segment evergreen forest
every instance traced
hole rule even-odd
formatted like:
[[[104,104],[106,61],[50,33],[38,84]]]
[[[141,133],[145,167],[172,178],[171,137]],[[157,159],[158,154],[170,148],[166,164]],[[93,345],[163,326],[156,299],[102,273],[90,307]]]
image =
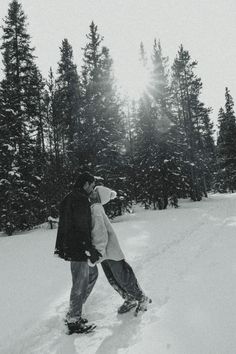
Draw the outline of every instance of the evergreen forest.
[[[16,231],[30,229],[46,221],[49,216],[57,219],[59,206],[63,197],[70,191],[78,173],[88,171],[96,176],[97,183],[101,183],[117,191],[118,197],[106,210],[111,217],[128,210],[133,202],[142,203],[145,208],[162,209],[172,206],[178,207],[178,198],[189,198],[196,202],[207,196],[209,192],[219,192],[223,193],[236,191],[236,122],[233,99],[229,88],[225,87],[225,106],[219,107],[217,133],[216,135],[211,118],[212,110],[201,98],[202,80],[196,73],[197,63],[186,48],[179,46],[173,63],[169,63],[168,57],[164,56],[161,41],[154,39],[151,53],[146,53],[143,42],[137,50],[143,69],[147,71],[149,79],[148,85],[138,100],[123,99],[117,89],[117,85],[113,70],[113,60],[95,23],[91,21],[86,38],[86,44],[82,50],[83,59],[81,67],[77,67],[74,60],[72,46],[67,38],[62,38],[61,45],[58,49],[58,64],[55,73],[49,65],[48,77],[43,77],[36,62],[35,52],[28,29],[26,16],[19,0],[12,0],[9,5],[8,12],[2,22],[2,36],[0,44],[2,67],[0,86],[0,230],[12,235]]]

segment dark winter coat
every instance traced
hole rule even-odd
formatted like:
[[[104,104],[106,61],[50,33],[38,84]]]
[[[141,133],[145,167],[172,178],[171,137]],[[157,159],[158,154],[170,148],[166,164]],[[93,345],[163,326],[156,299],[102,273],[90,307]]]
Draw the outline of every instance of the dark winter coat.
[[[60,208],[59,224],[58,229],[55,249],[54,253],[60,257],[66,260],[73,261],[86,261],[88,258],[85,252],[91,250],[93,247],[91,241],[91,213],[90,204],[87,193],[83,190],[74,190],[66,196],[62,202]]]

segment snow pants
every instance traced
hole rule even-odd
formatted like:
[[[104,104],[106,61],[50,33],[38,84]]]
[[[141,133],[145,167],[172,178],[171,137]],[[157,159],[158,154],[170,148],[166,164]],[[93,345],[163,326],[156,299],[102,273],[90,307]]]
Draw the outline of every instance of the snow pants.
[[[117,261],[111,260],[104,260],[101,264],[107,279],[112,287],[121,295],[123,299],[128,300],[135,300],[139,301],[144,295],[143,291],[139,285],[135,275],[130,265],[124,260]]]
[[[72,283],[72,287],[70,297],[70,305],[69,309],[68,316],[69,321],[75,321],[79,320],[82,314],[82,306],[86,301],[92,290],[96,282],[98,275],[98,271],[97,266],[90,267],[87,262],[78,262],[72,261],[71,264]]]

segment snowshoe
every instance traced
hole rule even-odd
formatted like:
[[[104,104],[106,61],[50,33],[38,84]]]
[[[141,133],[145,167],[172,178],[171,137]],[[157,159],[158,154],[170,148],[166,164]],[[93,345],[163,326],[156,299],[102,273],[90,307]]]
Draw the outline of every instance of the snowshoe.
[[[147,311],[148,304],[152,303],[152,300],[146,296],[142,296],[144,297],[139,301],[137,306],[135,310],[135,316],[139,315],[138,314],[138,313]]]
[[[79,321],[75,322],[67,322],[68,332],[69,336],[70,335],[74,333],[87,334],[93,332],[96,327],[96,325],[92,324],[88,325],[81,322],[82,321]]]
[[[123,304],[118,308],[118,314],[122,314],[127,312],[131,310],[133,308],[137,306],[137,301],[135,300],[125,300]]]

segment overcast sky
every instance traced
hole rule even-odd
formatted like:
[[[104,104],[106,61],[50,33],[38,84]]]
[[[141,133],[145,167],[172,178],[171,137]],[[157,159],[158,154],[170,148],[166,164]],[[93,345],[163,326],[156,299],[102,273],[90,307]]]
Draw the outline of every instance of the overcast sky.
[[[228,86],[236,103],[236,0],[230,0],[93,0],[21,0],[25,12],[28,17],[29,27],[29,32],[32,37],[32,43],[36,48],[36,54],[38,58],[38,63],[43,75],[47,75],[50,66],[56,69],[59,58],[59,47],[63,38],[67,38],[72,45],[76,62],[80,67],[82,54],[81,48],[85,43],[90,24],[92,20],[98,25],[99,33],[104,36],[104,45],[108,46],[111,55],[114,61],[114,67],[117,80],[131,96],[135,96],[136,92],[140,90],[139,81],[138,55],[140,42],[143,41],[146,51],[151,53],[154,38],[160,39],[164,55],[168,56],[171,65],[181,42],[189,52],[192,58],[198,61],[198,74],[203,80],[203,94],[202,98],[207,105],[213,107],[212,119],[216,119],[219,108],[224,104],[224,94],[225,86]],[[9,0],[0,0],[0,18],[6,17]]]

